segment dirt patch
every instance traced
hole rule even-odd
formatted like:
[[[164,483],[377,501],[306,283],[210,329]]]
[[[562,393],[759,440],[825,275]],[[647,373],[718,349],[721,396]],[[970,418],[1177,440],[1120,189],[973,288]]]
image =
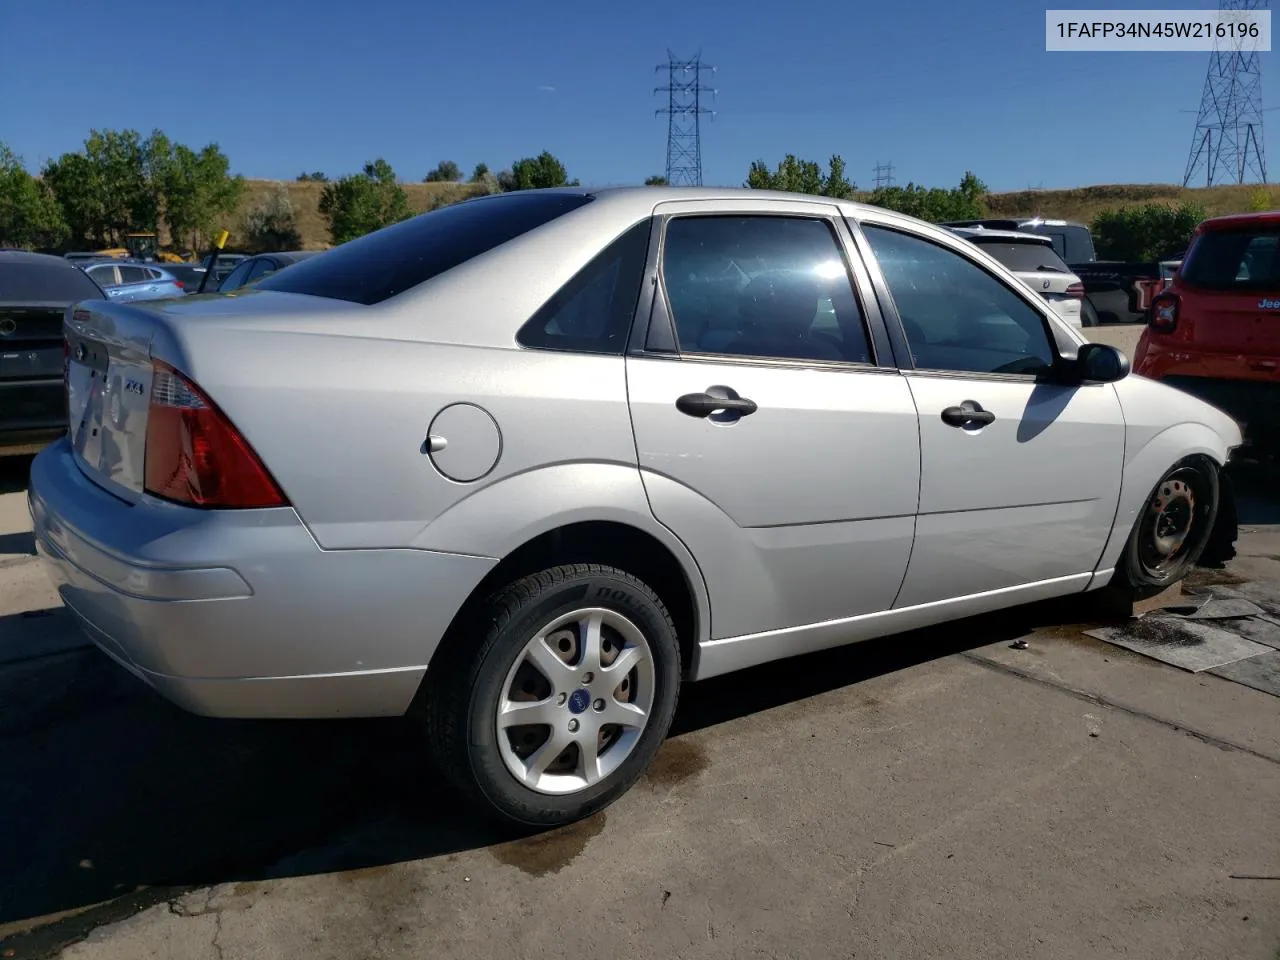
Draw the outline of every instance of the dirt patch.
[[[1224,569],[1193,568],[1186,576],[1184,584],[1191,587],[1200,586],[1226,586],[1243,584],[1249,582],[1246,578],[1236,575]]]

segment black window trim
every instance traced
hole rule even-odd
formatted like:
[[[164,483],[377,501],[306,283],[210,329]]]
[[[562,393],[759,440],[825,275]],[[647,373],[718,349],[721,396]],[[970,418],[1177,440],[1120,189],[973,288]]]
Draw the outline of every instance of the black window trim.
[[[654,215],[647,265],[628,349],[628,355],[653,359],[683,360],[776,368],[805,369],[852,373],[897,373],[888,349],[889,337],[875,299],[866,295],[868,275],[857,251],[851,247],[847,226],[842,216],[822,210],[800,212],[794,208],[717,209],[713,206],[706,210],[687,209]],[[673,313],[662,274],[667,228],[672,220],[710,217],[766,217],[823,221],[832,232],[846,269],[846,275],[860,311],[871,358],[869,362],[741,356],[680,350],[674,328]],[[837,201],[820,206],[838,206]]]
[[[622,356],[626,353],[634,323],[635,304],[633,302],[631,315],[620,323],[622,336],[616,344],[604,349],[591,349],[590,345],[566,340],[566,344],[527,343],[523,338],[541,323],[545,324],[549,314],[556,311],[568,299],[575,295],[589,273],[614,246],[642,227],[646,227],[646,250],[641,264],[640,281],[636,289],[636,301],[643,301],[647,266],[653,244],[652,215],[647,215],[627,226],[604,245],[521,324],[515,335],[516,346],[522,350],[596,356]]]
[[[903,374],[956,379],[975,379],[984,381],[1026,383],[1055,383],[1072,382],[1070,365],[1079,346],[1064,333],[1059,331],[1049,317],[1050,307],[1030,289],[1024,291],[1008,284],[964,251],[907,228],[867,217],[858,223],[858,235],[867,255],[875,265],[873,274],[877,279],[877,290],[882,289],[885,300],[882,306],[885,318],[896,343],[900,342],[907,357],[912,357],[910,368],[903,366]],[[1033,310],[1040,320],[1053,354],[1053,363],[1048,373],[1003,373],[930,369],[915,366],[897,307],[863,230],[863,226],[873,227],[931,244],[958,256],[1004,287]]]

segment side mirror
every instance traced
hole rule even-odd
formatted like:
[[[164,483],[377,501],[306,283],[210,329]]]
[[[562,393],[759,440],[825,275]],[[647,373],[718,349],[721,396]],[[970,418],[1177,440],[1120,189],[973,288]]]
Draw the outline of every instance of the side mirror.
[[[1130,362],[1123,352],[1110,345],[1098,343],[1088,343],[1079,348],[1075,365],[1077,377],[1080,382],[1111,383],[1125,378],[1130,373]]]

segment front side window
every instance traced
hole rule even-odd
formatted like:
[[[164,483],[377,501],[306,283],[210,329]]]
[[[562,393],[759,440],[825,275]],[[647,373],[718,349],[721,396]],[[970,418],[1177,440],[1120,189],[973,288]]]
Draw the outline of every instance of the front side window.
[[[662,275],[681,352],[773,359],[862,363],[872,362],[865,325],[832,224],[823,219],[781,216],[685,216],[672,219],[665,232]]]
[[[1043,374],[1053,366],[1054,353],[1044,318],[1017,293],[971,261],[938,244],[894,230],[865,224],[863,231],[878,262],[903,325],[916,365],[919,369],[987,374]]]

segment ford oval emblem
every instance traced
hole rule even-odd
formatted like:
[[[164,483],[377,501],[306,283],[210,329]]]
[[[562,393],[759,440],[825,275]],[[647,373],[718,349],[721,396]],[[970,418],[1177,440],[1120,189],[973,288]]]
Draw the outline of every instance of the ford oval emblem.
[[[11,336],[16,332],[17,328],[16,321],[11,318],[6,318],[0,319],[0,336]]]

